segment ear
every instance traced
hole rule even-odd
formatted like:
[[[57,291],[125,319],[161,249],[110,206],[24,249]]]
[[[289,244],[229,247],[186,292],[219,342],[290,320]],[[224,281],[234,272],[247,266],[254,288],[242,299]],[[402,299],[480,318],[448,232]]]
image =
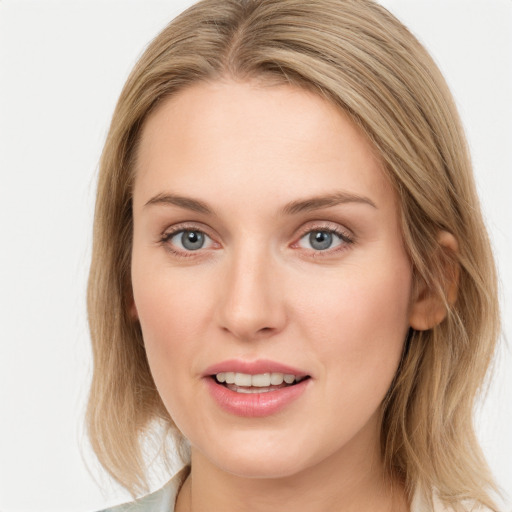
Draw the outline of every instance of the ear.
[[[138,321],[139,317],[137,309],[135,303],[133,295],[134,294],[130,292],[130,294],[128,300],[128,309],[129,317],[134,321]]]
[[[437,252],[433,257],[433,261],[439,261],[437,281],[440,287],[433,288],[423,281],[417,288],[410,310],[409,323],[412,328],[420,331],[430,329],[440,324],[446,317],[448,312],[447,308],[455,303],[457,298],[459,278],[459,266],[456,259],[458,251],[458,244],[454,236],[446,231],[441,231],[437,239],[438,243]]]

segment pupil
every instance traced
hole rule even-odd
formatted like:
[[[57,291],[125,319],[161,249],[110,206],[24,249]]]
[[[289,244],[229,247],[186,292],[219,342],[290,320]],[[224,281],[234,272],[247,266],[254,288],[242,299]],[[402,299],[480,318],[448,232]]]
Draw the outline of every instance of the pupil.
[[[332,234],[328,232],[322,231],[319,231],[310,233],[309,239],[311,247],[317,250],[326,250],[331,246],[332,242]]]
[[[185,231],[182,236],[182,240],[183,247],[189,250],[196,250],[200,249],[203,245],[204,241],[204,236],[202,233],[193,231]]]

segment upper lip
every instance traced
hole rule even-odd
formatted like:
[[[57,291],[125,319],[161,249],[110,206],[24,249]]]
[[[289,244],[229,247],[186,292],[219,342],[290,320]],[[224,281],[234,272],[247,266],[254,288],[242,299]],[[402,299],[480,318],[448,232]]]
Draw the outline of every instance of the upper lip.
[[[249,361],[238,359],[232,359],[213,364],[204,371],[204,376],[211,376],[223,372],[230,372],[250,374],[252,375],[268,373],[280,373],[294,375],[297,377],[305,377],[309,375],[308,373],[288,365],[273,361],[270,360],[260,359],[253,361]]]

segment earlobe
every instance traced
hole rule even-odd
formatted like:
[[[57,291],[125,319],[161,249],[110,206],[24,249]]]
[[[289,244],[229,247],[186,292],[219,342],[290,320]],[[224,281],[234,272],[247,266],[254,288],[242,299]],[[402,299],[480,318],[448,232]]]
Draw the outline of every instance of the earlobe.
[[[134,295],[130,295],[129,302],[129,306],[128,310],[130,318],[134,321],[138,321],[139,319],[138,313],[133,296]]]
[[[448,307],[453,305],[457,298],[459,279],[459,266],[457,262],[458,244],[454,236],[446,231],[441,231],[438,236],[437,254],[432,259],[437,262],[436,280],[439,286],[429,286],[424,280],[418,285],[416,291],[410,311],[409,322],[411,327],[416,330],[428,330],[440,324],[446,317],[448,313]]]

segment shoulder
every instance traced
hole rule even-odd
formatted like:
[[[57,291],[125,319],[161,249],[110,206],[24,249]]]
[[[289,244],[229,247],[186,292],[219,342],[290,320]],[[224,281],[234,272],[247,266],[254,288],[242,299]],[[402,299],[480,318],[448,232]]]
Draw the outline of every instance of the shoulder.
[[[415,492],[411,505],[411,512],[492,512],[492,510],[484,506],[468,500],[463,501],[455,508],[445,503],[439,498],[438,493],[434,491],[432,495],[431,503],[428,503],[427,500],[422,498],[419,492]]]
[[[160,489],[137,500],[112,507],[97,512],[173,512],[177,495],[182,484],[188,475],[189,469],[186,467],[180,471]]]

